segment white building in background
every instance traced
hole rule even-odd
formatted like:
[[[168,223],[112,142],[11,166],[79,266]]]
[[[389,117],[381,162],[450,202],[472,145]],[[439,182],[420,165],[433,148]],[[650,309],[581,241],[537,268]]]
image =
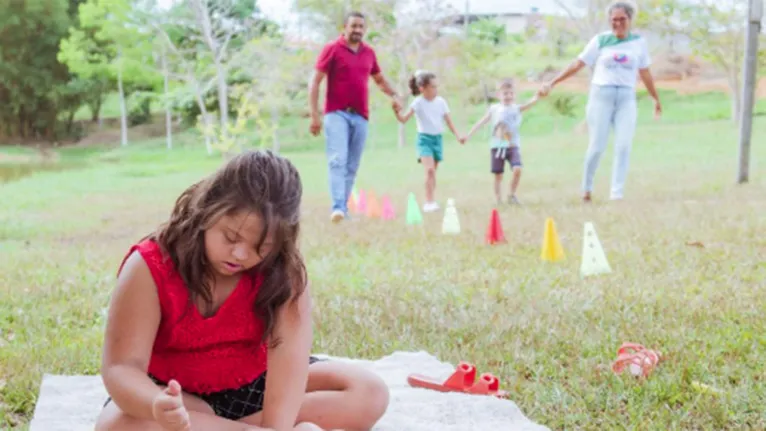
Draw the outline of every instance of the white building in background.
[[[574,0],[445,0],[457,13],[452,17],[448,26],[444,29],[444,33],[450,33],[459,34],[463,32],[466,17],[469,23],[484,19],[492,19],[505,27],[507,34],[518,34],[525,33],[529,27],[535,27],[544,34],[544,16],[568,16],[568,11],[577,15],[584,13],[582,9],[576,6]],[[561,4],[565,5],[567,9],[562,8]]]

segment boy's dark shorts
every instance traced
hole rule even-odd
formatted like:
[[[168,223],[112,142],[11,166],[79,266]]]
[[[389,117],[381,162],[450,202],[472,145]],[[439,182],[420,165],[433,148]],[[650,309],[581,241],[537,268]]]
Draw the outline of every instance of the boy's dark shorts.
[[[516,145],[511,147],[503,148],[491,148],[491,172],[495,174],[503,174],[506,161],[510,164],[511,168],[518,166],[521,167],[522,165],[520,150]]]
[[[204,401],[211,407],[217,416],[234,421],[236,421],[259,412],[263,409],[263,404],[266,385],[266,371],[252,382],[242,387],[208,394],[198,394],[190,392]],[[150,375],[150,379],[157,385],[166,386],[168,382],[163,382]],[[312,364],[324,360],[311,356],[308,363]],[[108,398],[103,407],[109,404],[112,398]]]

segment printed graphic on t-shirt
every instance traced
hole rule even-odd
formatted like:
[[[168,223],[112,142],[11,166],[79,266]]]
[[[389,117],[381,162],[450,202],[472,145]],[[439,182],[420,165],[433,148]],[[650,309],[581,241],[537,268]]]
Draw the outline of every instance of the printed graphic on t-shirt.
[[[612,52],[611,55],[605,55],[601,57],[602,66],[608,69],[633,69],[634,65],[631,56],[627,52],[621,51]]]

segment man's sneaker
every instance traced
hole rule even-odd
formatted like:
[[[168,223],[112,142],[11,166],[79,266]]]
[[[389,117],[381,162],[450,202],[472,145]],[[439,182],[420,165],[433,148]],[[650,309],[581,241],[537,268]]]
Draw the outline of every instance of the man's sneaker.
[[[338,223],[341,221],[345,218],[345,214],[342,211],[336,210],[332,212],[331,217],[331,221],[334,223]]]
[[[423,212],[428,213],[437,211],[441,208],[437,202],[428,202],[424,204],[423,208]]]

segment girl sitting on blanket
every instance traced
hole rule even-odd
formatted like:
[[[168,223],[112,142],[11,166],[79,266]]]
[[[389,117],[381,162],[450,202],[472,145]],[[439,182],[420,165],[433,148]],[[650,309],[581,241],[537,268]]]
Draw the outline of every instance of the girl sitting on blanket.
[[[240,154],[211,175],[182,192],[169,219],[159,229],[133,246],[124,258],[110,305],[103,352],[102,377],[110,397],[98,419],[96,430],[244,431],[285,430],[368,430],[380,419],[388,405],[388,390],[381,378],[356,366],[310,358],[312,342],[312,306],[305,266],[297,245],[302,187],[297,169],[286,159],[265,150]]]

